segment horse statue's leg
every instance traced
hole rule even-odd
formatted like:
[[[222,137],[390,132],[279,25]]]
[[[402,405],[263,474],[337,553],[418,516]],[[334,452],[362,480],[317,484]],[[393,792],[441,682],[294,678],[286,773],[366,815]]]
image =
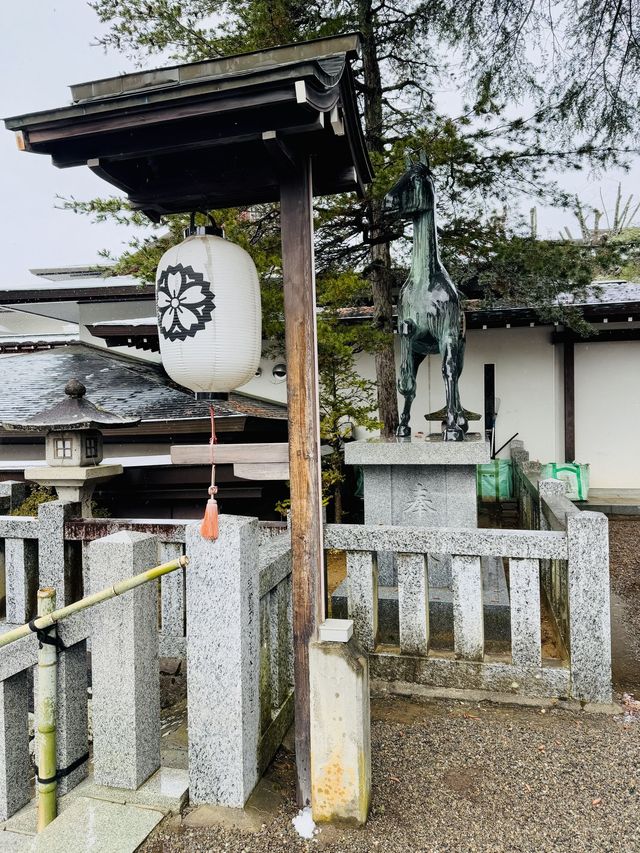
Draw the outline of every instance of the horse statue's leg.
[[[444,441],[464,441],[466,419],[463,414],[459,399],[458,386],[458,379],[461,373],[464,348],[462,347],[459,336],[448,332],[442,340],[442,371],[445,387],[447,416],[443,434]]]
[[[456,422],[462,429],[465,434],[468,432],[469,425],[462,406],[459,395],[459,379],[463,369],[465,348],[466,344],[464,336],[460,334],[458,340],[457,374],[454,381],[454,409],[457,413]]]
[[[416,364],[412,346],[415,329],[415,324],[411,321],[406,321],[400,324],[401,342],[401,357],[400,376],[398,380],[398,389],[404,398],[404,405],[399,424],[396,430],[396,436],[406,438],[411,437],[411,429],[409,425],[411,409],[416,392],[416,379],[417,369],[424,356]]]

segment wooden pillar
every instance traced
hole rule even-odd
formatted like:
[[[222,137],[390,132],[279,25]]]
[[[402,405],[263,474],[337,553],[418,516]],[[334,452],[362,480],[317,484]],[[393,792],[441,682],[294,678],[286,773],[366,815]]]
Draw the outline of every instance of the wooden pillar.
[[[311,802],[310,757],[310,699],[308,642],[315,638],[318,623],[323,619],[323,584],[322,516],[316,316],[311,171],[310,157],[306,156],[281,175],[281,223],[286,336],[291,516],[295,704],[295,738],[299,804],[303,807]]]
[[[564,446],[565,462],[573,462],[575,459],[575,396],[574,373],[574,342],[566,340],[563,345],[564,365]]]

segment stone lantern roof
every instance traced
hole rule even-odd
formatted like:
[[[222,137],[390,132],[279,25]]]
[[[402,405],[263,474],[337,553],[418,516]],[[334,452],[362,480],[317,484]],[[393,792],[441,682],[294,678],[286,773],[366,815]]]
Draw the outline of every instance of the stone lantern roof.
[[[7,430],[32,432],[45,430],[59,432],[73,430],[115,429],[121,427],[132,427],[140,422],[140,418],[125,418],[101,409],[85,398],[86,388],[83,383],[74,378],[69,380],[63,388],[67,398],[50,408],[26,418],[20,422],[2,422],[2,427]]]
[[[2,421],[2,427],[9,431],[39,432],[45,431],[45,465],[28,469],[24,477],[42,486],[55,488],[60,500],[81,504],[81,512],[84,517],[91,517],[92,509],[91,498],[96,485],[122,472],[122,465],[101,465],[103,456],[103,439],[101,430],[135,426],[139,423],[139,418],[124,418],[101,409],[85,398],[86,387],[75,377],[66,383],[64,390],[67,397],[52,407],[15,423]]]

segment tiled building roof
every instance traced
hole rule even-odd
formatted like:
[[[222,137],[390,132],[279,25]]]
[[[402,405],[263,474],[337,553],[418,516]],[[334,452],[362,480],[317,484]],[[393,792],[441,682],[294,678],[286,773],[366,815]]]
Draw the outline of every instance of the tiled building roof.
[[[141,431],[145,424],[168,421],[200,420],[208,417],[207,403],[195,401],[193,394],[172,382],[160,366],[136,360],[86,345],[80,344],[4,357],[0,362],[3,376],[0,385],[0,410],[5,421],[15,421],[29,417],[60,402],[65,384],[70,378],[78,378],[87,387],[87,397],[98,406],[123,417],[141,418]],[[216,417],[222,419],[251,417],[273,419],[287,419],[286,407],[280,404],[264,402],[235,392],[229,399],[215,402]]]

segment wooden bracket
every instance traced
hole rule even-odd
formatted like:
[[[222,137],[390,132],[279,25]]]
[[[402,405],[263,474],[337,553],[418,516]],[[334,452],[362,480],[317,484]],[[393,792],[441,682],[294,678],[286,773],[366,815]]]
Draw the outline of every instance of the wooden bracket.
[[[263,131],[262,138],[265,148],[271,159],[274,163],[279,173],[290,173],[296,170],[296,158],[290,147],[277,133],[275,130]]]

